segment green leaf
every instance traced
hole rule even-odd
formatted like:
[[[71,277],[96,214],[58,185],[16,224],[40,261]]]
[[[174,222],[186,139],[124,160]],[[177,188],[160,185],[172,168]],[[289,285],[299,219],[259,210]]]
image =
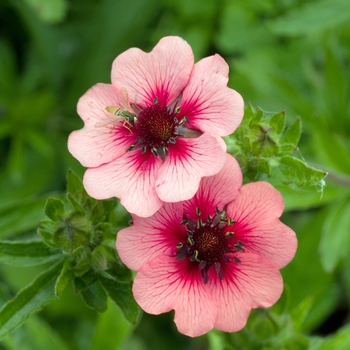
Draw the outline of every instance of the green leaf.
[[[39,241],[0,241],[0,262],[14,266],[22,267],[33,266],[51,262],[58,259],[61,255],[57,250],[53,250],[47,247],[43,242]]]
[[[67,197],[71,204],[72,204],[74,209],[81,214],[85,214],[85,212],[83,206],[80,204],[72,193],[68,192],[67,195]]]
[[[81,295],[86,305],[92,309],[93,309],[99,312],[103,312],[106,311],[107,307],[107,295],[105,291],[101,286],[98,280],[97,281],[81,291]]]
[[[132,291],[132,282],[129,283],[117,281],[99,276],[101,284],[106,291],[109,296],[121,309],[125,317],[130,323],[134,324],[138,321],[139,313],[139,309],[137,304],[133,296]]]
[[[320,184],[327,174],[326,172],[317,169],[309,166],[302,161],[296,158],[287,155],[280,158],[279,162],[277,166],[277,171],[279,174],[275,176],[280,179],[280,181],[286,184],[294,184],[300,187],[307,186],[315,186]]]
[[[325,270],[329,272],[333,271],[337,265],[339,261],[347,255],[349,251],[350,237],[349,233],[350,231],[350,198],[349,197],[337,202],[332,205],[322,227],[322,234],[319,249],[321,262]]]
[[[300,118],[297,118],[294,122],[294,123],[290,125],[288,129],[284,132],[280,140],[280,143],[282,146],[291,144],[294,145],[294,149],[298,144],[300,139],[301,133],[301,127],[302,127]]]
[[[59,262],[36,278],[31,284],[20,291],[15,298],[6,303],[0,311],[0,339],[19,326],[29,317],[29,315],[40,310],[44,305],[56,299],[55,298],[54,288],[55,281],[59,274],[62,267],[62,262]]]
[[[281,111],[281,112],[274,114],[271,118],[269,122],[269,124],[272,128],[274,133],[278,135],[282,133],[285,127],[286,116],[284,111]]]
[[[69,268],[69,261],[67,258],[64,263],[63,267],[56,281],[55,288],[55,293],[56,297],[60,297],[67,286],[70,282],[74,280],[75,277],[73,273]]]
[[[121,262],[119,258],[116,258],[112,261],[110,261],[109,266],[110,266],[107,272],[112,276],[118,280],[122,282],[130,282],[132,279],[132,274],[130,270]],[[110,248],[110,253],[114,252],[115,254],[115,251],[113,251],[113,248]]]
[[[97,320],[94,334],[93,335],[91,346],[88,350],[113,350],[120,349],[124,341],[133,330],[134,327],[131,326],[129,322],[126,321],[119,307],[118,307],[108,298],[108,307],[106,312],[99,314]],[[116,332],[115,330],[119,330]]]
[[[45,215],[54,221],[59,220],[63,215],[65,210],[64,209],[64,205],[62,201],[62,200],[53,197],[49,197],[46,203],[45,208]]]
[[[75,192],[80,191],[85,191],[84,187],[81,180],[77,174],[73,171],[70,168],[67,173],[67,192],[74,194]]]
[[[314,301],[313,297],[309,296],[304,299],[297,307],[292,310],[291,315],[292,318],[294,331],[299,334],[302,330],[302,325]]]

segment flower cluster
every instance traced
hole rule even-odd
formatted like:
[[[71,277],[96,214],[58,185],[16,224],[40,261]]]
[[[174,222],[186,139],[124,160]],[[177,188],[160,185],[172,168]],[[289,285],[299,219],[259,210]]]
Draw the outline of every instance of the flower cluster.
[[[242,186],[242,174],[237,161],[226,153],[226,146],[221,137],[233,133],[243,118],[243,100],[235,90],[228,88],[228,64],[218,55],[211,56],[194,63],[192,49],[182,38],[166,37],[161,40],[149,54],[133,47],[117,57],[112,65],[112,84],[96,84],[78,102],[78,112],[85,124],[83,128],[70,134],[68,145],[70,151],[87,169],[84,178],[84,185],[88,193],[97,200],[116,196],[132,215],[133,225],[118,232],[117,247],[120,257],[129,268],[138,271],[134,281],[133,291],[136,301],[147,312],[154,314],[175,310],[175,321],[180,332],[190,336],[199,336],[214,328],[230,332],[239,330],[245,325],[251,308],[268,307],[277,301],[282,293],[283,283],[279,270],[293,258],[297,244],[295,233],[279,220],[284,208],[283,200],[279,192],[266,182],[254,182]]]

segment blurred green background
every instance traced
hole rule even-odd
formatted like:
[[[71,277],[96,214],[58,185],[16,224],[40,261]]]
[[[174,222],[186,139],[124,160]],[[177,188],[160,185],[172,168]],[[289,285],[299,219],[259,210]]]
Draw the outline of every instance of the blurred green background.
[[[192,0],[1,0],[0,8],[0,240],[35,237],[37,224],[44,216],[43,209],[47,197],[65,190],[65,173],[70,167],[82,176],[84,169],[67,151],[67,137],[70,132],[84,125],[76,113],[76,104],[80,96],[98,82],[109,83],[111,63],[118,54],[133,46],[149,52],[162,36],[177,35],[187,40],[194,50],[196,60],[218,52],[231,65],[229,86],[240,92],[246,103],[273,112],[286,110],[289,125],[299,116],[303,124],[303,132],[297,155],[311,165],[329,172],[325,186],[307,190],[278,186],[287,202],[283,220],[298,233],[299,247],[295,259],[282,271],[288,293],[275,308],[287,300],[286,315],[294,321],[290,331],[277,331],[283,346],[270,341],[277,334],[265,329],[267,317],[259,311],[253,313],[247,329],[229,336],[216,331],[194,340],[177,333],[172,314],[157,316],[144,315],[137,326],[129,326],[112,303],[105,314],[97,314],[87,308],[71,288],[62,298],[45,308],[0,343],[0,349],[71,349],[75,350],[114,349],[341,349],[350,348],[349,306],[350,302],[350,142],[350,2],[346,0]],[[11,298],[37,275],[43,267],[19,269],[2,263],[0,267],[0,299],[2,303]],[[123,215],[120,224],[127,225],[127,215]]]

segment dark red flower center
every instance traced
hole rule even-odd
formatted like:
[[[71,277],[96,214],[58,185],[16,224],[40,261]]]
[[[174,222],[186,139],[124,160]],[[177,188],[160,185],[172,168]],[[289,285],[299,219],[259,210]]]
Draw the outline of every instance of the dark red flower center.
[[[175,121],[177,121],[175,114],[167,109],[167,107],[163,107],[158,104],[153,105],[141,110],[137,118],[137,123],[135,123],[135,129],[140,138],[142,139],[144,144],[149,146],[152,148],[157,148],[161,146],[166,146],[169,141],[170,137],[175,137],[175,131],[176,126]]]
[[[160,106],[156,97],[152,106],[142,107],[134,105],[133,108],[136,114],[131,114],[132,118],[128,117],[126,126],[130,132],[134,132],[138,137],[137,142],[129,147],[129,151],[141,148],[143,154],[149,151],[155,156],[160,156],[163,160],[168,154],[168,149],[170,144],[175,144],[178,137],[197,137],[202,134],[197,130],[188,129],[184,124],[189,124],[189,119],[185,116],[179,119],[180,108],[175,105],[172,107]]]
[[[220,279],[224,278],[221,266],[222,263],[227,263],[233,261],[240,263],[239,259],[235,257],[231,259],[226,255],[235,251],[243,251],[244,244],[238,241],[234,242],[230,239],[235,235],[231,228],[235,223],[231,218],[227,218],[225,210],[221,211],[217,208],[214,216],[208,216],[205,222],[200,218],[200,208],[197,206],[196,211],[198,217],[197,221],[185,218],[180,224],[186,225],[187,231],[187,241],[178,243],[176,247],[178,250],[176,256],[177,260],[182,260],[187,258],[192,262],[198,264],[200,270],[205,284],[208,282],[208,269],[213,265]]]

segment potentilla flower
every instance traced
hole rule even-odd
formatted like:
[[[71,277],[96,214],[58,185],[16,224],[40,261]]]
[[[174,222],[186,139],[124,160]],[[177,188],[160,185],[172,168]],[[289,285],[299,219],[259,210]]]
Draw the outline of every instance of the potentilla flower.
[[[234,90],[227,87],[228,77],[228,64],[218,55],[207,57],[194,64],[193,52],[187,42],[178,37],[164,37],[149,54],[134,47],[119,55],[113,62],[111,76],[112,84],[97,84],[85,93],[79,100],[77,110],[84,123],[84,128],[70,134],[68,145],[69,151],[87,168],[84,178],[84,184],[89,195],[97,199],[118,197],[129,212],[145,217],[153,214],[162,206],[163,202],[176,202],[189,199],[196,193],[201,177],[217,174],[224,165],[226,146],[220,136],[230,135],[242,121],[244,104],[240,95]]]
[[[216,175],[202,179],[197,193],[191,200],[175,203],[167,203],[155,214],[147,219],[133,215],[133,225],[120,231],[117,236],[117,249],[122,260],[129,268],[138,271],[134,281],[133,289],[134,297],[144,311],[153,314],[159,314],[175,309],[175,322],[180,332],[190,336],[199,336],[214,328],[228,332],[238,331],[244,327],[251,309],[259,307],[271,307],[279,298],[283,289],[283,284],[279,269],[288,264],[295,254],[297,243],[295,233],[279,220],[284,208],[282,195],[267,182],[250,183],[242,186],[242,176],[236,160],[232,156],[226,155],[227,160],[223,169]]]

